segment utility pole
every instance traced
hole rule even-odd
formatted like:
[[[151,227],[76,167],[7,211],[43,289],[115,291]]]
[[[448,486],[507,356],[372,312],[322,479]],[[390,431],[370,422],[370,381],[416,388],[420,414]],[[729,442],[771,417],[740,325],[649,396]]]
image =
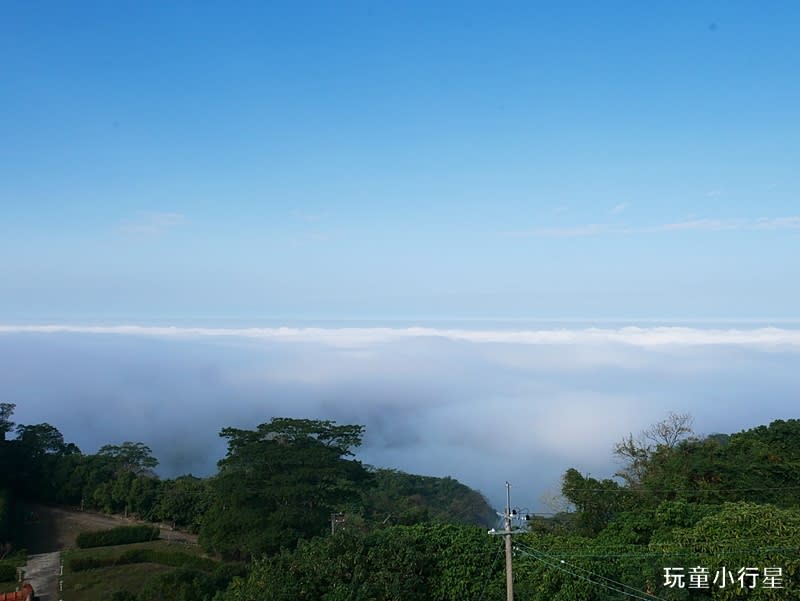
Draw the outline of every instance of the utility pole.
[[[340,524],[344,522],[344,513],[334,512],[330,514],[331,526],[331,535],[335,535],[336,524]]]
[[[512,508],[510,501],[510,483],[506,481],[506,506],[503,513],[497,512],[498,516],[503,518],[504,526],[503,531],[498,531],[491,529],[488,533],[492,535],[501,535],[505,537],[506,573],[506,585],[507,601],[514,601],[513,582],[513,556],[512,535],[521,533],[527,531],[524,529],[512,529],[513,520],[523,520],[527,523],[532,517],[524,510],[521,515],[517,508]]]
[[[513,555],[512,544],[512,522],[510,498],[510,483],[506,482],[507,501],[504,514],[504,527],[506,570],[506,587],[507,601],[514,601],[513,585],[512,560]]]

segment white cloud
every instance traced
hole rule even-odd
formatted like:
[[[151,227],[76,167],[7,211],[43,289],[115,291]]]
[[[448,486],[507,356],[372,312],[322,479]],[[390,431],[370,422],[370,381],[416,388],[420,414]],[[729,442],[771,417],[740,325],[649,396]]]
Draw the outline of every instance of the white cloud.
[[[789,216],[791,217],[771,218],[761,218],[754,223],[753,228],[755,229],[766,229],[770,230],[785,229],[800,229],[800,216]]]
[[[99,326],[54,324],[50,325],[0,325],[0,334],[56,334],[61,333],[119,335],[170,338],[231,337],[280,342],[317,343],[335,347],[360,349],[372,345],[411,339],[439,338],[453,341],[488,344],[553,345],[587,345],[616,344],[643,347],[720,345],[757,346],[800,346],[800,329],[775,327],[712,329],[678,326],[602,328],[561,328],[511,331],[503,330],[457,329],[421,327],[395,328],[382,327],[306,328],[289,327],[263,328],[254,327],[232,328],[123,325],[109,325]]]
[[[726,230],[741,229],[746,226],[745,222],[733,220],[707,219],[696,219],[692,220],[663,224],[652,229],[655,230],[663,230],[667,231],[686,230],[717,231]]]
[[[612,213],[617,214],[622,212],[626,210],[630,206],[629,203],[617,203],[611,210]]]
[[[217,434],[223,426],[251,428],[276,416],[310,417],[366,425],[366,438],[358,456],[367,463],[433,475],[451,475],[489,494],[501,504],[503,480],[511,481],[520,504],[535,504],[543,491],[557,487],[560,475],[570,466],[599,477],[610,477],[617,468],[610,451],[613,442],[629,432],[638,432],[673,411],[693,413],[699,433],[734,431],[796,416],[800,325],[775,328],[751,327],[546,327],[506,331],[494,328],[206,328],[146,326],[0,325],[0,379],[4,400],[17,403],[16,422],[25,423],[51,422],[86,452],[123,440],[141,440],[153,448],[167,475],[188,472],[210,474],[225,449]]]
[[[763,217],[755,220],[731,219],[698,219],[666,224],[654,229],[660,229],[668,231],[683,230],[717,231],[730,230],[789,230],[800,229],[800,216],[788,216],[784,217],[768,218]]]

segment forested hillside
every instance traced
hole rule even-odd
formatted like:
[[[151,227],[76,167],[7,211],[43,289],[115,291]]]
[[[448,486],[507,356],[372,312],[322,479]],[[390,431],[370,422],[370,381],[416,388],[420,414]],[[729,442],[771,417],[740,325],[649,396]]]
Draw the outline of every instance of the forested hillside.
[[[228,449],[214,477],[161,480],[156,475],[157,460],[145,444],[130,442],[103,446],[96,454],[84,455],[50,424],[14,425],[12,404],[0,405],[0,540],[7,553],[23,540],[22,507],[25,502],[73,505],[102,511],[126,513],[197,532],[204,550],[221,560],[238,561],[245,567],[217,580],[187,567],[163,576],[145,590],[180,599],[227,601],[292,600],[451,600],[504,598],[503,537],[486,534],[496,515],[480,494],[452,479],[420,476],[362,465],[354,456],[365,428],[328,421],[275,418],[252,429],[223,428]],[[619,461],[620,471],[601,479],[584,475],[577,467],[564,470],[561,492],[570,509],[554,515],[539,515],[517,525],[527,532],[513,536],[516,598],[546,601],[637,599],[800,599],[800,420],[777,421],[737,433],[695,436],[690,416],[673,414],[639,435],[626,435],[611,451]],[[136,592],[119,591],[116,599],[138,599]]]
[[[366,531],[379,527],[435,522],[487,525],[495,514],[482,495],[451,478],[434,478],[367,466],[353,458],[352,451],[361,444],[363,426],[339,425],[329,421],[276,418],[251,430],[226,428],[219,434],[228,441],[228,453],[219,463],[219,473],[207,479],[188,475],[172,479],[159,479],[155,472],[159,462],[142,441],[103,445],[95,454],[84,454],[73,444],[66,442],[57,428],[49,424],[17,425],[13,423],[14,404],[2,403],[0,413],[0,543],[18,540],[20,519],[14,519],[14,510],[21,512],[21,502],[69,505],[84,509],[135,516],[145,520],[165,522],[198,534],[205,549],[230,558],[245,559],[295,546],[297,541],[329,532],[333,513],[336,526]]]
[[[690,416],[673,414],[638,437],[629,434],[612,450],[622,462],[620,472],[600,480],[583,475],[574,467],[564,471],[562,493],[573,509],[554,516],[535,516],[528,522],[527,533],[514,536],[515,598],[549,601],[640,599],[800,599],[800,510],[798,472],[800,453],[800,420],[780,421],[731,435],[693,436]],[[253,563],[247,578],[234,581],[225,598],[230,601],[270,599],[337,600],[341,599],[446,600],[505,598],[501,540],[473,527],[419,525],[370,532],[348,531],[310,541]]]

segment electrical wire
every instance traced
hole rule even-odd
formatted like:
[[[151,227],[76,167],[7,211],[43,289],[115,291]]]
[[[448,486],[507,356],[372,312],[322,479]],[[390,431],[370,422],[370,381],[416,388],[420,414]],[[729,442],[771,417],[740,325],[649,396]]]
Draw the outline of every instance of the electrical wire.
[[[535,550],[528,545],[524,545],[531,551],[534,551],[554,561],[559,561],[564,564],[568,565],[573,568],[593,575],[618,585],[646,595],[651,595],[651,594],[626,584],[619,582],[607,577],[594,573],[587,569],[570,563],[539,550]]]
[[[602,582],[595,581],[590,578],[567,569],[558,564],[552,563],[540,557],[529,551],[521,550],[522,554],[530,557],[550,567],[569,574],[580,579],[607,589],[642,601],[667,601],[657,596],[620,583],[618,583],[622,586],[641,593],[647,596],[641,596],[616,587],[611,586]],[[598,575],[595,576],[603,578],[612,582],[617,582]]]
[[[737,488],[709,488],[705,489],[691,488],[658,489],[621,487],[612,489],[600,488],[563,488],[562,492],[574,491],[579,492],[622,493],[633,493],[637,494],[652,493],[692,493],[699,494],[729,492],[753,492],[772,491],[795,490],[800,489],[800,485],[795,485],[791,486],[771,487]]]
[[[763,548],[744,547],[736,549],[729,549],[717,551],[689,551],[685,550],[675,551],[656,551],[648,553],[621,553],[617,554],[597,553],[578,554],[570,553],[564,553],[559,550],[557,551],[560,556],[566,557],[572,559],[646,559],[662,557],[680,557],[715,556],[735,555],[744,552],[767,553],[783,553],[788,556],[791,553],[796,554],[800,553],[800,547],[771,547]]]
[[[488,576],[484,578],[484,585],[480,595],[478,598],[478,601],[483,601],[488,585],[490,578],[498,559],[503,552],[503,547],[499,546],[491,566],[489,570]]]

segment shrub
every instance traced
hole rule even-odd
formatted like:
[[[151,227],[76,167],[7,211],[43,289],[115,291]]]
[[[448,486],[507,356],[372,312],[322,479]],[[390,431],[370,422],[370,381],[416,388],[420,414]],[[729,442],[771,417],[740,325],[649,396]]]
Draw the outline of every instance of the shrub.
[[[213,560],[194,556],[179,552],[166,552],[149,549],[128,549],[118,556],[114,557],[87,557],[70,559],[69,564],[70,569],[75,572],[118,565],[141,563],[154,563],[181,568],[187,568],[207,572],[213,572],[219,565]]]
[[[82,558],[73,558],[69,560],[69,567],[71,571],[76,572],[112,566],[117,564],[117,558],[113,557],[86,557]]]
[[[127,549],[118,557],[118,563],[125,564],[151,562],[152,558],[153,550],[149,549]]]
[[[217,562],[210,559],[199,557],[176,551],[161,551],[150,549],[132,549],[124,552],[119,559],[119,563],[136,563],[149,562],[176,567],[190,568],[195,570],[208,571],[213,571],[217,566]]]
[[[177,570],[151,578],[145,585],[139,596],[140,599],[168,599],[172,601],[198,601],[211,598],[217,591],[212,577],[204,572],[185,568],[178,568]]]
[[[234,577],[245,577],[247,573],[247,567],[245,564],[233,562],[219,564],[213,572],[213,575],[217,588],[221,589],[225,589]]]
[[[85,532],[80,533],[76,539],[76,543],[79,548],[87,548],[144,542],[154,540],[159,537],[159,531],[158,527],[143,525],[133,525],[131,526],[123,526],[105,530]]]
[[[0,582],[12,581],[16,580],[17,574],[15,565],[6,563],[0,565]]]

